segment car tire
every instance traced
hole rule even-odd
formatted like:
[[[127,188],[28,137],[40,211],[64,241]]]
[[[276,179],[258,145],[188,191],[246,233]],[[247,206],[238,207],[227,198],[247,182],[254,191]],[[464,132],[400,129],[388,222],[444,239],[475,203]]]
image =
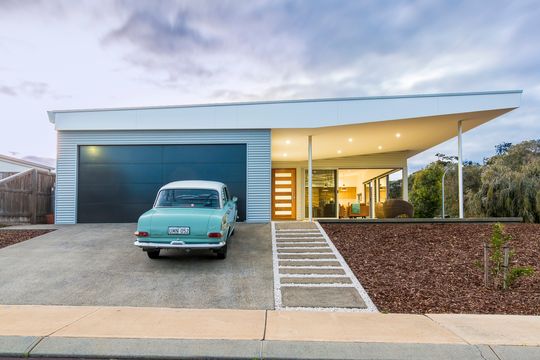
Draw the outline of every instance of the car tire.
[[[215,252],[217,253],[217,259],[226,259],[227,255],[227,244]]]
[[[160,249],[156,249],[158,250],[151,250],[147,251],[147,256],[151,259],[158,259],[160,254]]]

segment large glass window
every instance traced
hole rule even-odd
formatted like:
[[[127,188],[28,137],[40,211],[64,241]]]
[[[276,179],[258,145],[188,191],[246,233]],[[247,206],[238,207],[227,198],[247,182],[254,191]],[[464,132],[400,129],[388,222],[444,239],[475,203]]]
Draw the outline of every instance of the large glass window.
[[[336,203],[337,195],[336,170],[313,170],[312,174],[313,218],[328,218],[337,217],[337,207]],[[309,197],[308,180],[308,172],[306,169],[305,176],[305,215],[308,216]]]
[[[206,189],[165,189],[160,192],[156,201],[156,207],[170,207],[193,208],[220,208],[219,195],[216,190]]]
[[[402,177],[403,175],[402,170],[400,170],[390,174],[388,184],[388,199],[402,199]]]
[[[387,176],[385,176],[378,179],[378,198],[379,202],[385,202],[387,199],[387,190],[388,180]]]

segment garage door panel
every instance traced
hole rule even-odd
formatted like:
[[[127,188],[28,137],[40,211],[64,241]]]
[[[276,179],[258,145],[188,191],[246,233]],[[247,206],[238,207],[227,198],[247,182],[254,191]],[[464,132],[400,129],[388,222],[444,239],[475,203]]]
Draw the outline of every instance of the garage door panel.
[[[191,162],[187,163],[164,164],[163,169],[164,181],[167,182],[178,180],[203,180],[221,181],[229,185],[230,182],[241,182],[245,185],[246,168],[245,164],[215,163],[200,164]]]
[[[122,164],[135,163],[160,163],[162,159],[162,148],[159,146],[141,146],[143,147],[127,145],[100,145],[98,146],[80,146],[79,155],[80,163],[96,163],[100,164],[109,163],[118,163]]]
[[[85,184],[106,183],[122,184],[141,183],[162,183],[162,176],[161,172],[162,166],[159,164],[154,164],[135,163],[131,164],[123,164],[120,166],[116,164],[85,164],[79,168],[79,176],[83,179]]]
[[[145,203],[119,204],[112,208],[109,203],[94,203],[92,204],[82,205],[78,210],[79,217],[82,217],[86,223],[96,223],[111,222],[115,223],[122,222],[136,222],[140,215],[151,208]],[[146,209],[142,211],[142,213],[140,209]]]
[[[169,145],[163,148],[163,163],[174,163],[178,162],[189,161],[196,158],[198,163],[211,163],[216,162],[216,159],[220,160],[245,163],[246,157],[245,145],[231,144],[218,144],[214,145]]]
[[[231,195],[238,197],[238,213],[240,220],[245,220],[246,198],[246,144],[220,144],[218,145],[135,145],[79,146],[78,193],[78,222],[135,222],[141,214],[152,207],[157,192],[161,186],[172,181],[197,179],[219,181],[228,185]]]
[[[127,203],[138,203],[153,204],[157,192],[162,185],[161,183],[151,183],[149,184],[130,184],[127,186],[124,184],[90,184],[86,185],[84,191],[79,191],[79,203],[87,204],[100,203],[108,203],[110,207],[116,207],[120,204]]]

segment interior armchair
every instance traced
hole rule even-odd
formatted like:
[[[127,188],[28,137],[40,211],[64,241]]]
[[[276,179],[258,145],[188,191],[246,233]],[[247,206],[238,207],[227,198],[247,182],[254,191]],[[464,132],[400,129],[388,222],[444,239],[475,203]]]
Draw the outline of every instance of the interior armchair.
[[[347,217],[352,218],[356,218],[360,217],[364,218],[369,217],[369,206],[364,203],[353,203],[348,205]]]

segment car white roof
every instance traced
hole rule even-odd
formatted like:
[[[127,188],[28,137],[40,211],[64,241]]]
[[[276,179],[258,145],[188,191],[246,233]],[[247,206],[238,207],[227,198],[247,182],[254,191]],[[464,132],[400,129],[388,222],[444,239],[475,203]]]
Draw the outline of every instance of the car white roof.
[[[169,183],[163,186],[160,190],[167,189],[179,189],[183,188],[196,189],[211,189],[220,192],[222,187],[225,186],[223,183],[214,181],[194,180],[187,180],[183,181],[177,181]]]

